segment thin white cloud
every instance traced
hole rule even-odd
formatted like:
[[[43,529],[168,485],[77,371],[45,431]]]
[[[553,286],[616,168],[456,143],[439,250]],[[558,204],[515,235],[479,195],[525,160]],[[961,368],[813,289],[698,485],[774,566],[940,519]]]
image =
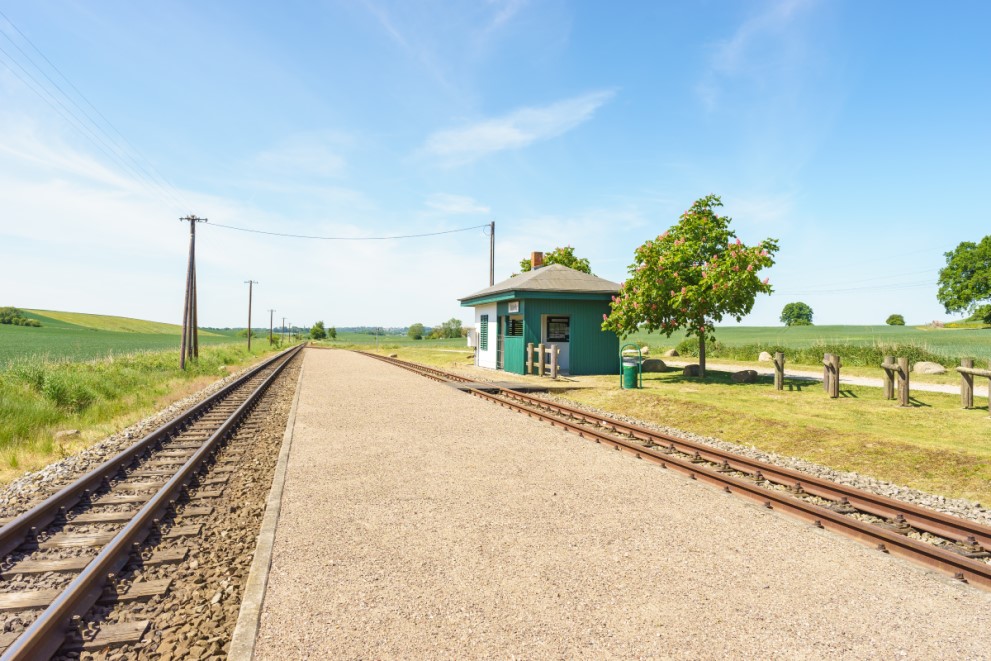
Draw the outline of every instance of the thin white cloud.
[[[295,135],[285,140],[277,146],[260,152],[253,157],[252,165],[268,174],[281,175],[288,178],[302,176],[321,179],[338,178],[343,174],[346,168],[346,160],[338,151],[339,138],[335,136],[317,135]]]
[[[489,5],[496,8],[496,12],[487,30],[496,30],[508,23],[528,4],[528,0],[489,0]]]
[[[426,201],[426,206],[432,210],[443,213],[452,214],[486,214],[490,212],[490,207],[481,204],[471,197],[441,193],[437,193],[429,196]]]
[[[764,11],[745,20],[729,38],[716,43],[712,49],[708,69],[700,82],[696,85],[695,90],[703,106],[710,111],[716,108],[720,99],[721,88],[719,81],[727,77],[765,75],[768,68],[773,69],[779,66],[791,67],[800,59],[800,51],[804,46],[804,39],[796,34],[795,22],[808,10],[816,4],[818,0],[776,0]],[[759,59],[772,52],[777,63],[770,66],[761,65]]]
[[[424,147],[425,153],[438,158],[448,164],[460,164],[470,162],[489,154],[505,150],[523,148],[535,142],[556,137],[571,130],[590,119],[598,109],[614,96],[615,92],[606,90],[593,92],[540,107],[526,107],[501,117],[486,120],[460,128],[441,130],[429,136]]]

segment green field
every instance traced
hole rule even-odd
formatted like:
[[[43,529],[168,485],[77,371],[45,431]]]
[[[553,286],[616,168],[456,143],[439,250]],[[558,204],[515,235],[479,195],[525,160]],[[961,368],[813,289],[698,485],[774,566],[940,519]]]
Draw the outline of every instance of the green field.
[[[942,329],[923,327],[882,326],[824,326],[762,327],[732,326],[718,327],[714,339],[728,346],[759,345],[766,347],[777,346],[796,349],[824,345],[847,345],[869,347],[873,346],[914,345],[934,354],[946,357],[951,362],[960,357],[973,357],[986,362],[991,356],[991,328],[976,328]],[[672,348],[686,338],[683,333],[675,333],[669,338],[659,334],[635,333],[623,342],[639,342],[655,350]],[[756,352],[750,359],[757,359]]]
[[[178,355],[180,343],[180,326],[119,317],[33,310],[25,310],[25,316],[40,321],[43,327],[35,328],[0,324],[0,369],[17,359],[39,357],[55,360],[83,361],[139,352],[174,349]],[[236,340],[229,335],[201,331],[199,335],[200,346],[205,346],[229,343]]]

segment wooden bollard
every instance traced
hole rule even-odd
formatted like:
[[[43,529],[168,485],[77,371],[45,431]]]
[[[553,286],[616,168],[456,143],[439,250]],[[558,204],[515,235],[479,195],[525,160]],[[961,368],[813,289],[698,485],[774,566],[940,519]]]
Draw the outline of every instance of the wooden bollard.
[[[776,352],[774,355],[774,365],[775,369],[774,380],[775,389],[781,391],[783,388],[785,357],[783,352]]]
[[[830,398],[839,398],[839,391],[840,369],[841,363],[839,355],[831,354],[830,377]]]
[[[968,409],[973,407],[974,403],[974,379],[971,373],[961,372],[962,383],[961,386],[961,398],[963,408]],[[972,369],[974,365],[974,359],[965,358],[961,360],[961,367],[965,368]]]
[[[531,375],[534,373],[533,356],[533,342],[526,344],[526,364],[525,373]]]
[[[823,378],[823,382],[824,392],[829,395],[830,391],[830,367],[832,355],[833,354],[825,353],[823,360],[824,369]]]
[[[895,396],[894,393],[894,372],[897,368],[893,356],[885,355],[881,366],[884,372],[883,383],[883,392],[885,400],[893,400]]]
[[[898,365],[898,378],[899,400],[899,405],[905,407],[910,406],[909,379],[909,362],[907,357],[900,357],[897,359]]]
[[[543,343],[539,343],[537,351],[538,353],[538,375],[543,377],[545,372],[545,347]]]
[[[549,348],[550,354],[550,363],[551,379],[558,379],[558,360],[559,350],[557,346],[552,343]]]

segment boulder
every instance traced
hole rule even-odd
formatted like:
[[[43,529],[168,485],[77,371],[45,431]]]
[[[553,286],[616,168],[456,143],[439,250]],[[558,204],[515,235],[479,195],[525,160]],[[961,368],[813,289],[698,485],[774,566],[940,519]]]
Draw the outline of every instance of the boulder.
[[[758,361],[761,362],[773,362],[773,356],[769,352],[763,351],[759,354]]]
[[[688,377],[699,377],[701,373],[701,367],[697,364],[692,364],[684,367],[683,372],[683,376]]]
[[[666,351],[661,355],[664,357],[677,357],[681,354],[675,349],[673,348]]]
[[[661,359],[645,359],[642,364],[641,368],[643,373],[654,372],[664,372],[668,369],[666,365]]]
[[[754,370],[742,370],[731,375],[731,380],[735,383],[754,383],[757,381],[758,373]]]
[[[919,374],[945,374],[947,371],[945,367],[937,363],[924,361],[919,361],[914,364],[912,371]]]

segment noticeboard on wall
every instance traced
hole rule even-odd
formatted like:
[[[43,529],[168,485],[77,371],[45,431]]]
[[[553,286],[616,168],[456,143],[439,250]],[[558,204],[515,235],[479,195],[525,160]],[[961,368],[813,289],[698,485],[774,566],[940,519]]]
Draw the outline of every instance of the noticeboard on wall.
[[[570,342],[570,317],[547,317],[547,342]]]
[[[512,314],[519,312],[519,301],[509,301],[508,304],[508,313]]]

